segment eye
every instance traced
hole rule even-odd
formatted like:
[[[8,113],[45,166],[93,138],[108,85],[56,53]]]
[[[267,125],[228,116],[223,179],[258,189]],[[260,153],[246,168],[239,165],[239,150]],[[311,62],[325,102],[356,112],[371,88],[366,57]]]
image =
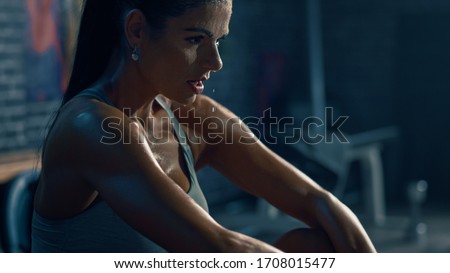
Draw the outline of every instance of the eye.
[[[201,43],[201,41],[205,38],[202,36],[197,36],[193,37],[189,37],[185,39],[187,42],[193,45],[196,45]]]

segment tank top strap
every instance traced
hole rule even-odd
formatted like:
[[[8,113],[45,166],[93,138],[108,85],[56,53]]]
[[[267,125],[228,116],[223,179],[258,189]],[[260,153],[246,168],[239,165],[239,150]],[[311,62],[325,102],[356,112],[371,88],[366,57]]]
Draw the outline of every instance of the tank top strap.
[[[186,134],[182,128],[181,125],[168,105],[162,98],[157,96],[155,99],[168,114],[173,127],[173,129],[177,138],[183,153],[188,170],[190,178],[191,185],[188,194],[192,197],[208,212],[207,203],[203,194],[201,191],[195,170],[195,162],[192,151],[188,143],[188,140]]]

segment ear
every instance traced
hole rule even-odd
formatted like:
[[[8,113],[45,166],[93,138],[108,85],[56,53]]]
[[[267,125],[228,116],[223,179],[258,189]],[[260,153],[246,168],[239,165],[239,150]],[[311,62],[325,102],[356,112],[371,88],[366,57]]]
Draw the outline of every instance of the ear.
[[[136,46],[140,47],[143,40],[146,26],[146,20],[145,15],[141,11],[137,9],[133,9],[127,14],[124,27],[125,29],[125,33],[129,47],[132,48]]]

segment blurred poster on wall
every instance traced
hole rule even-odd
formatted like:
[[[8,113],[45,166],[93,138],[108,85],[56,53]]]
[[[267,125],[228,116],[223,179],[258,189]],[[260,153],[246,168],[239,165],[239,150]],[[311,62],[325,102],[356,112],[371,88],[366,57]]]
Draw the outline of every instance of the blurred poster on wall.
[[[48,101],[59,100],[63,94],[67,84],[69,76],[69,68],[71,64],[80,12],[81,1],[75,0],[25,0],[27,21],[27,31],[25,60],[26,84],[27,98],[29,102],[44,102]]]

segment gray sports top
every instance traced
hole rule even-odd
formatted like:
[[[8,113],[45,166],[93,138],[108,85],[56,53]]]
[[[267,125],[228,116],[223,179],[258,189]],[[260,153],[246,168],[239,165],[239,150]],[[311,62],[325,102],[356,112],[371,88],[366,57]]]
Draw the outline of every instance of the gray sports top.
[[[135,253],[144,252],[166,252],[166,250],[137,232],[126,223],[99,197],[88,209],[71,218],[60,220],[53,220],[47,219],[34,212],[32,222],[32,252],[54,252],[97,253],[120,252],[124,253],[129,252]],[[191,149],[187,142],[187,138],[178,121],[168,105],[162,99],[156,98],[158,102],[168,114],[171,120],[175,134],[180,144],[189,174],[190,182],[190,188],[188,194],[204,209],[208,211],[207,203],[198,182],[194,167],[194,160]],[[94,89],[88,89],[77,95],[92,97],[110,105],[113,105],[107,98],[101,97]]]

